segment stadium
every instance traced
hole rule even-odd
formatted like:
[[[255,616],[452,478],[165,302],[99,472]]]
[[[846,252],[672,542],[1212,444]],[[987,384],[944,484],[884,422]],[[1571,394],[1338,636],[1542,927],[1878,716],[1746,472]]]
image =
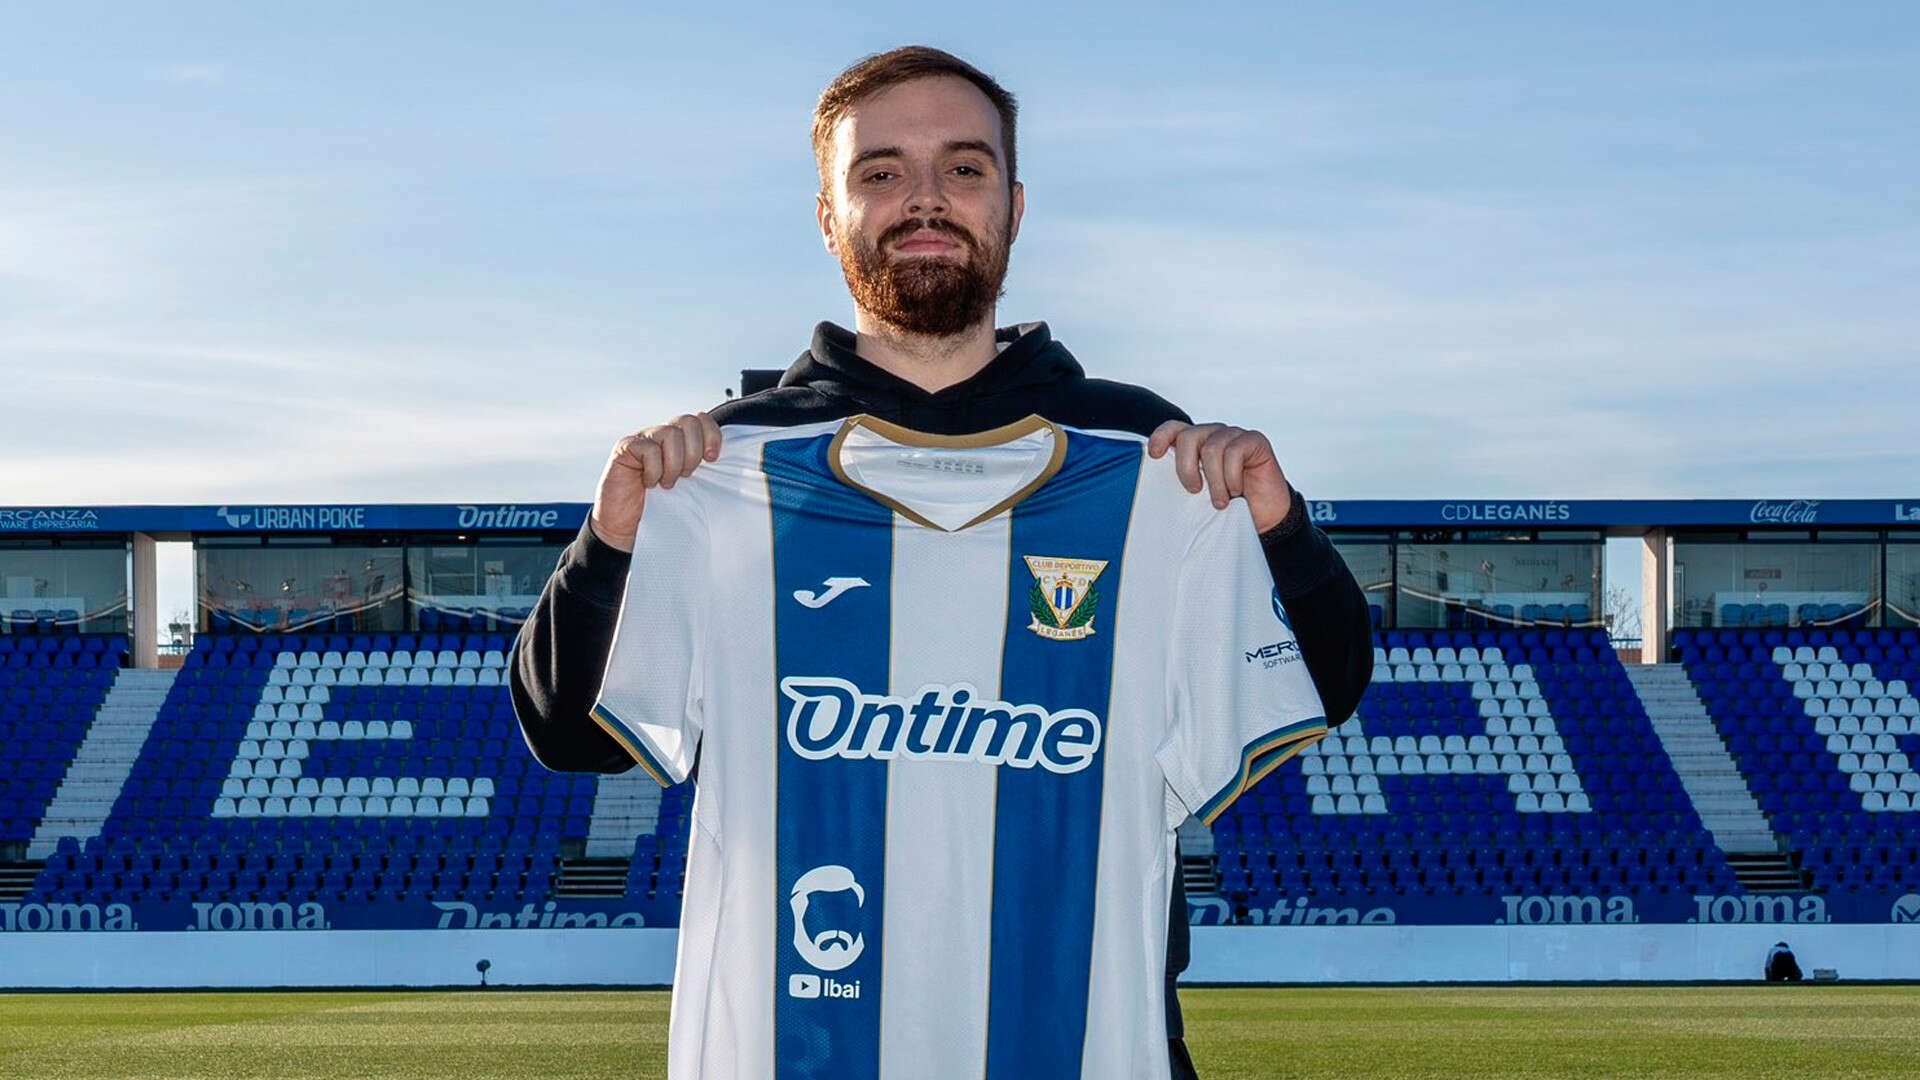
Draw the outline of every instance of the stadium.
[[[1919,5],[895,5],[184,5],[16,5],[0,112],[0,734],[0,1080],[1763,1080],[1920,1078],[1920,500],[1915,486]]]
[[[1920,749],[1920,533],[1913,503],[1889,501],[1334,502],[1310,506],[1366,590],[1376,626],[1375,678],[1354,718],[1247,792],[1208,828],[1192,818],[1180,830],[1194,950],[1189,985],[1751,982],[1774,941],[1787,940],[1815,980],[1847,984],[1920,979],[1920,777],[1911,760]],[[641,770],[609,776],[549,772],[531,759],[516,730],[505,671],[513,635],[587,507],[554,505],[60,507],[0,509],[0,715],[17,748],[0,766],[0,984],[17,989],[663,986],[671,982],[692,785],[661,788]],[[199,605],[190,645],[162,648],[152,593],[157,542],[192,543]],[[1643,539],[1643,640],[1616,643],[1603,623],[1605,539]],[[1213,993],[1285,1011],[1288,991],[1187,991],[1203,1031]]]

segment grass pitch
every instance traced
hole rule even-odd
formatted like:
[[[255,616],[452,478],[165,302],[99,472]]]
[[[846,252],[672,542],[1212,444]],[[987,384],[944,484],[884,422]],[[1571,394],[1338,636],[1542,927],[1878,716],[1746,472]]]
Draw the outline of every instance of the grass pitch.
[[[1734,988],[1354,988],[1185,991],[1191,1047],[1203,1080],[1398,1080],[1402,1078],[1689,1078],[1912,1078],[1920,1075],[1920,987],[1753,986]],[[487,992],[82,994],[0,996],[0,1076],[13,1080],[233,1080],[259,1078],[314,1080],[664,1078],[665,992]]]

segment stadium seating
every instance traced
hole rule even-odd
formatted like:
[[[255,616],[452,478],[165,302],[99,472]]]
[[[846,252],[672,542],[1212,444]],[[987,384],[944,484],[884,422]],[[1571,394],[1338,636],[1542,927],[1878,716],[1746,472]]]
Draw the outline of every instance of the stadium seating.
[[[187,659],[101,835],[83,845],[65,841],[34,884],[35,899],[89,902],[268,901],[319,899],[350,903],[385,903],[450,898],[499,903],[546,900],[562,845],[585,837],[597,780],[589,775],[551,773],[530,758],[515,726],[503,675],[508,637],[497,634],[390,634],[354,636],[204,636]]]
[[[1920,635],[1910,630],[1776,629],[1764,630],[1677,630],[1674,646],[1742,772],[1777,832],[1785,836],[1817,888],[1898,891],[1920,887],[1920,790],[1913,760],[1920,757],[1920,706],[1912,689],[1920,684]]]
[[[1291,895],[1484,896],[1624,890],[1641,894],[1740,890],[1726,859],[1700,825],[1604,632],[1588,630],[1388,632],[1381,636],[1373,683],[1354,718],[1301,757],[1301,767],[1280,769],[1233,805],[1213,826],[1223,894],[1243,914]]]
[[[99,837],[61,841],[25,899],[89,903],[302,902],[374,905],[452,899],[505,906],[551,899],[562,852],[577,852],[588,830],[597,778],[549,772],[528,756],[513,720],[504,674],[505,634],[470,631],[408,634],[205,635],[188,657]],[[1687,800],[1620,662],[1597,629],[1382,631],[1373,684],[1352,721],[1239,799],[1213,826],[1222,895],[1240,917],[1292,896],[1490,898],[1562,893],[1737,894],[1744,891]],[[1901,891],[1920,887],[1915,756],[1920,756],[1920,632],[1767,628],[1676,632],[1676,649],[1776,831],[1789,838],[1820,889]],[[0,635],[0,716],[19,749],[0,763],[0,841],[27,840],[124,659],[125,639],[38,634]],[[624,902],[657,926],[678,920],[693,785],[663,792],[656,827],[633,841]]]
[[[37,625],[28,636],[0,636],[0,731],[6,732],[8,752],[0,758],[0,845],[26,844],[39,824],[40,815],[54,793],[125,657],[125,639],[117,636],[40,634]]]
[[[663,916],[676,922],[684,878],[694,785],[689,782],[664,790],[659,810],[659,822],[655,831],[638,836],[634,844],[626,892],[629,901],[650,904]]]
[[[1864,626],[1869,614],[1866,608],[1857,605],[1830,603],[1803,603],[1790,607],[1784,603],[1732,603],[1720,605],[1719,626],[1725,628],[1785,628],[1791,625],[1804,629],[1819,627],[1843,628]]]

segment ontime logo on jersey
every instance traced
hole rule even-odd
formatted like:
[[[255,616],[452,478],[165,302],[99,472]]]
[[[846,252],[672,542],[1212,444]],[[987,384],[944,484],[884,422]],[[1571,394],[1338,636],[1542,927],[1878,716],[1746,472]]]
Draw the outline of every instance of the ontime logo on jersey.
[[[962,683],[924,686],[911,697],[870,694],[841,678],[793,676],[781,679],[780,690],[790,702],[784,726],[788,745],[801,757],[816,761],[834,757],[889,760],[895,758],[967,761],[1020,768],[1040,767],[1062,775],[1085,769],[1098,751],[1102,737],[1101,721],[1089,711],[1071,708],[1051,711],[1040,705],[978,699],[975,687]]]

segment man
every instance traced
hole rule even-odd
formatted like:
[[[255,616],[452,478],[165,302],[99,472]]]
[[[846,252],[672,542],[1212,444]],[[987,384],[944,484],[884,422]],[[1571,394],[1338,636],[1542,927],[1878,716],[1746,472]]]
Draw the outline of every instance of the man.
[[[1785,941],[1778,941],[1770,949],[1764,967],[1764,976],[1766,981],[1802,981],[1803,975],[1793,951]]]
[[[995,308],[1024,209],[1024,190],[1016,178],[1015,100],[990,77],[934,48],[908,47],[860,60],[826,88],[815,112],[813,143],[821,180],[816,216],[825,245],[839,260],[857,311],[853,333],[825,322],[776,388],[632,434],[615,443],[586,525],[565,554],[515,644],[511,678],[516,709],[529,745],[543,765],[560,770],[620,772],[634,765],[633,757],[590,719],[620,611],[629,558],[650,489],[669,487],[718,455],[725,425],[793,426],[865,413],[930,434],[971,435],[1036,414],[1071,427],[1150,435],[1149,455],[1173,454],[1182,483],[1224,508],[1232,497],[1246,500],[1277,588],[1330,725],[1350,716],[1371,675],[1372,637],[1365,598],[1325,535],[1310,524],[1265,435],[1222,424],[1192,425],[1184,413],[1145,389],[1090,378],[1042,322],[995,330]],[[1174,1077],[1192,1076],[1171,984],[1188,960],[1184,893],[1176,888],[1169,917],[1168,1021]]]

